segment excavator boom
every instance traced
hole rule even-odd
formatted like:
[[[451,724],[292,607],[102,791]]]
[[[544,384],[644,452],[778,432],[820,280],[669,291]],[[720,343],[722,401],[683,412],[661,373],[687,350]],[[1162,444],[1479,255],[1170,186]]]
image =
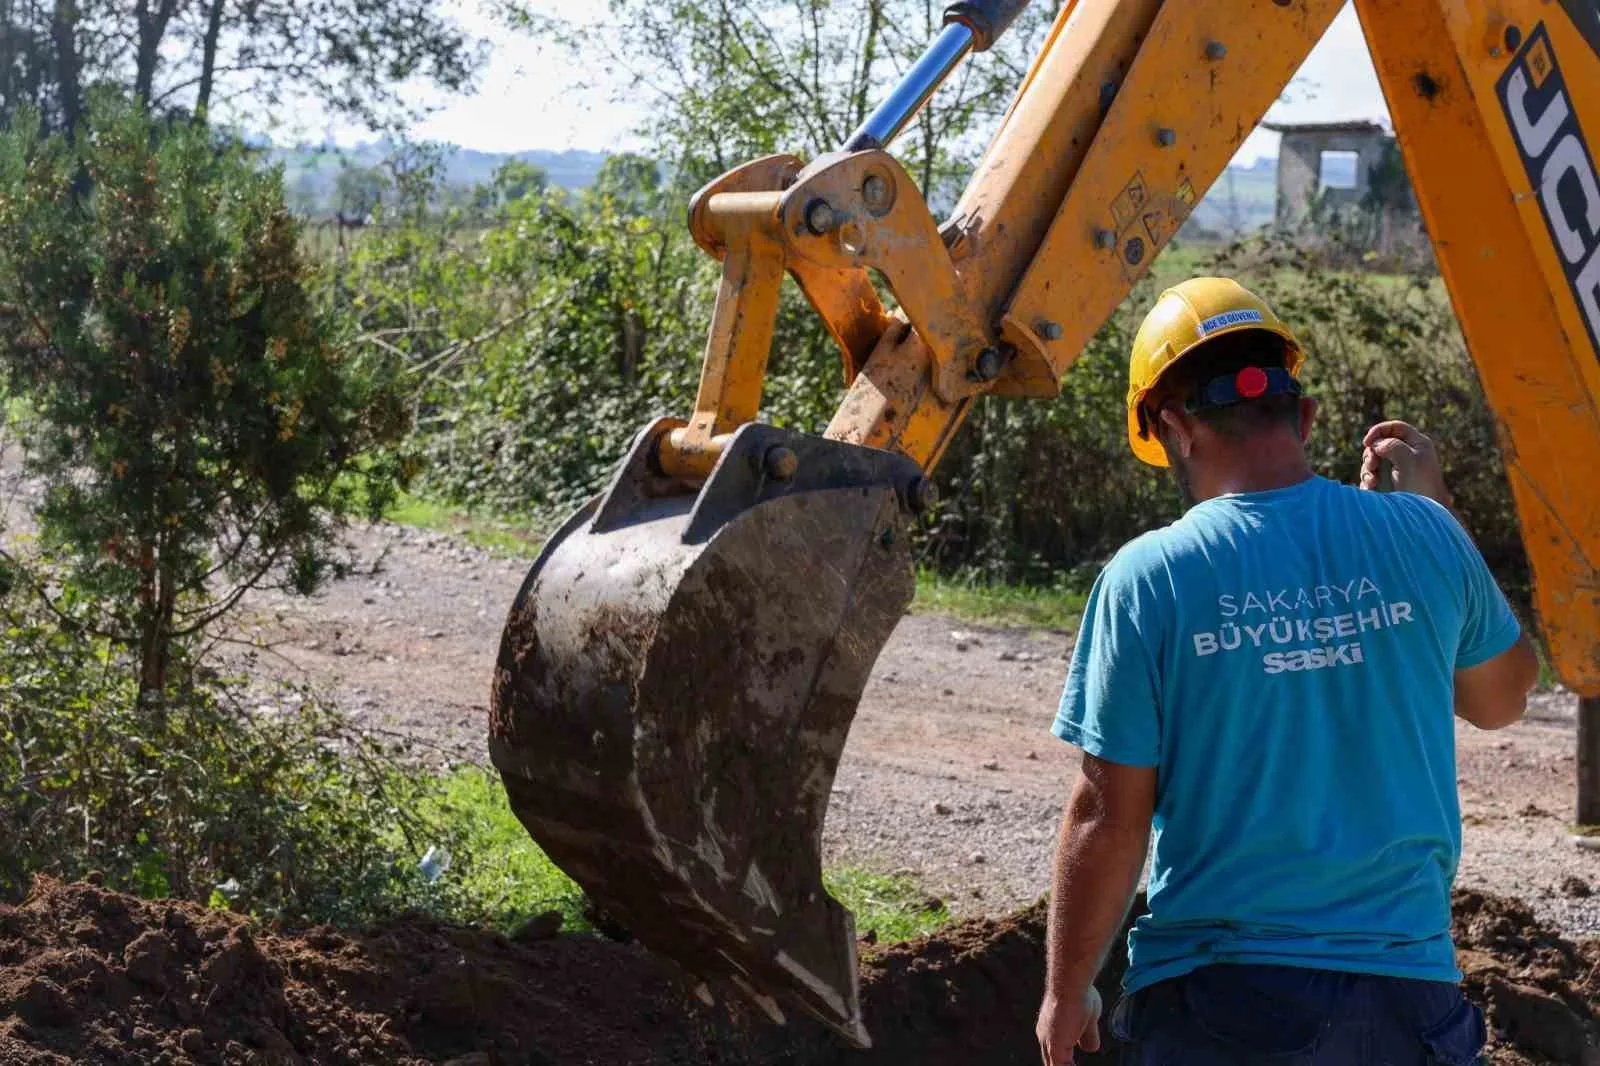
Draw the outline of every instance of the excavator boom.
[[[1067,0],[955,214],[941,226],[887,146],[953,67],[1001,35],[1027,0],[971,0],[951,5],[940,39],[843,150],[808,162],[777,155],[735,169],[695,195],[688,224],[699,245],[724,264],[694,412],[645,427],[608,489],[566,523],[544,548],[510,611],[493,686],[490,749],[518,815],[536,839],[608,914],[709,985],[736,989],[776,1017],[793,1004],[863,1045],[851,918],[821,887],[820,838],[833,776],[866,676],[913,591],[907,522],[933,500],[929,474],[980,395],[1050,397],[1096,330],[1146,271],[1320,38],[1343,0]],[[1600,455],[1600,187],[1587,137],[1600,121],[1600,8],[1585,0],[1355,0],[1428,230],[1491,406],[1534,573],[1542,633],[1563,681],[1584,696],[1600,696],[1600,492],[1588,468]],[[848,390],[820,438],[756,422],[783,277],[798,283],[839,345]],[[885,308],[872,274],[892,290],[897,310]]]

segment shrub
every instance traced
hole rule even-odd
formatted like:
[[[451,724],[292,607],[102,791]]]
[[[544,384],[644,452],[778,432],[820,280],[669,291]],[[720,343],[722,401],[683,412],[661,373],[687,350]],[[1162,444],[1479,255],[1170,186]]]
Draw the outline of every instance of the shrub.
[[[483,227],[460,213],[387,215],[341,266],[342,287],[368,335],[403,353],[418,403],[417,444],[426,462],[419,488],[452,503],[495,512],[563,516],[602,487],[639,429],[660,414],[687,414],[693,403],[719,267],[692,243],[675,205],[664,204],[646,169],[619,164],[580,200],[558,191],[531,189],[504,202]],[[765,416],[780,424],[821,429],[843,387],[832,343],[797,291],[787,292],[769,370]]]
[[[1498,442],[1496,418],[1486,399],[1442,283],[1437,274],[1385,275],[1327,269],[1290,242],[1267,240],[1232,246],[1220,252],[1214,269],[1246,278],[1296,330],[1310,352],[1305,375],[1311,394],[1320,399],[1319,424],[1309,449],[1318,472],[1349,482],[1357,478],[1361,440],[1371,424],[1388,419],[1409,420],[1436,440],[1454,505],[1501,584],[1527,618],[1531,610],[1530,569]]]
[[[193,686],[160,717],[141,713],[134,677],[108,642],[66,629],[20,601],[20,584],[3,605],[5,635],[0,650],[0,895],[16,898],[35,872],[71,879],[98,870],[113,887],[142,894],[224,902],[251,913],[292,920],[354,920],[396,905],[420,888],[415,858],[422,839],[444,832],[413,814],[432,784],[400,767],[392,751],[356,733],[338,712],[304,693],[286,689],[276,695],[282,706],[246,711],[243,687],[215,682]]]
[[[114,98],[100,98],[91,115],[92,132],[41,139],[35,117],[23,113],[0,139],[0,368],[10,389],[30,402],[27,462],[47,483],[39,515],[43,544],[67,562],[72,594],[91,610],[93,628],[135,652],[140,698],[151,707],[163,702],[187,646],[252,589],[267,583],[307,592],[341,565],[335,540],[342,521],[363,510],[376,516],[395,494],[402,465],[388,450],[408,428],[391,361],[375,348],[351,352],[340,321],[315,301],[316,275],[299,255],[297,226],[285,208],[279,174],[257,167],[239,147],[191,123],[161,126]]]
[[[423,487],[455,504],[555,518],[601,489],[637,429],[658,414],[687,414],[693,398],[714,291],[716,265],[696,249],[656,196],[572,200],[548,191],[511,201],[488,228],[470,237],[419,217],[367,244],[346,274],[371,328],[395,330],[426,383],[420,403],[419,444],[432,460]],[[1165,474],[1139,464],[1125,443],[1126,362],[1133,335],[1156,294],[1155,281],[1141,282],[1086,347],[1054,401],[986,399],[978,405],[938,469],[943,501],[919,536],[922,563],[943,574],[1042,587],[1084,586],[1121,543],[1180,514],[1181,500]],[[1281,235],[1206,251],[1182,250],[1194,273],[1229,273],[1267,296],[1303,336],[1311,355],[1307,382],[1323,404],[1312,457],[1318,472],[1347,481],[1354,476],[1363,430],[1382,417],[1409,417],[1438,438],[1459,508],[1503,582],[1526,601],[1526,564],[1486,405],[1436,273],[1384,274],[1327,265],[1346,261]],[[820,432],[841,395],[837,356],[814,315],[790,286],[774,338],[762,418],[781,425]]]
[[[1352,482],[1359,469],[1361,441],[1368,426],[1390,417],[1410,420],[1436,439],[1457,508],[1500,581],[1523,611],[1529,610],[1528,564],[1496,437],[1494,416],[1482,392],[1441,282],[1435,274],[1395,275],[1332,269],[1294,242],[1269,237],[1223,247],[1199,263],[1194,273],[1231,275],[1261,294],[1295,330],[1309,352],[1305,381],[1321,406],[1309,453],[1317,473]],[[1125,439],[1127,360],[1133,334],[1156,293],[1147,280],[1120,306],[1065,377],[1061,395],[1053,401],[985,400],[940,469],[946,500],[926,539],[925,558],[943,570],[969,570],[991,579],[1048,584],[1056,574],[1075,574],[1080,585],[1122,542],[1178,517],[1182,505],[1167,476],[1134,460]]]

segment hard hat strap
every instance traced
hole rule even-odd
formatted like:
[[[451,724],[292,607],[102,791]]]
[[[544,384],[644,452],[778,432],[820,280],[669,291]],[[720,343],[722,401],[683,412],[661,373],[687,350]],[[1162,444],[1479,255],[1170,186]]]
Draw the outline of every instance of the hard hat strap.
[[[1216,377],[1202,384],[1185,402],[1185,410],[1192,414],[1205,409],[1226,406],[1249,400],[1285,395],[1298,396],[1304,392],[1299,382],[1284,368],[1247,366],[1236,372]]]

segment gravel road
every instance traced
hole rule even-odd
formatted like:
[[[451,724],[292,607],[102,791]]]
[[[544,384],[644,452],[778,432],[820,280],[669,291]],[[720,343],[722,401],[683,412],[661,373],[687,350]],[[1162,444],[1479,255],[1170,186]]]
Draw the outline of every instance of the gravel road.
[[[904,618],[874,669],[839,770],[824,842],[829,859],[915,874],[958,915],[998,914],[1037,897],[1048,885],[1050,856],[1060,809],[1076,776],[1077,752],[1048,735],[1072,639],[1065,634],[972,626],[943,616],[915,614]],[[451,535],[382,524],[355,532],[354,545],[368,570],[306,600],[270,594],[256,598],[238,631],[269,646],[257,659],[257,672],[320,686],[372,726],[417,738],[437,759],[486,761],[483,736],[489,681],[504,616],[529,563],[492,556]],[[1459,884],[1526,898],[1540,916],[1572,934],[1600,934],[1600,863],[1600,852],[1578,849],[1568,839],[1574,804],[1575,698],[1559,691],[1538,694],[1527,722],[1493,735],[1458,724],[1465,852]]]

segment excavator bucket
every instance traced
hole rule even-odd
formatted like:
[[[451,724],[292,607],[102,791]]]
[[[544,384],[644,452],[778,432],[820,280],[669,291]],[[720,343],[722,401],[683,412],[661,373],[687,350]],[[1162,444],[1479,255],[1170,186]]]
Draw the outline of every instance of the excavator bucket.
[[[903,456],[751,423],[738,431],[699,491],[655,474],[651,455],[660,434],[681,423],[663,421],[643,432],[606,493],[576,513],[546,544],[509,611],[493,686],[490,749],[515,811],[535,839],[609,917],[708,986],[735,987],[776,1017],[775,991],[857,1044],[869,1043],[859,1013],[853,917],[823,889],[820,871],[821,832],[837,763],[869,671],[914,591],[905,519],[923,471]]]

